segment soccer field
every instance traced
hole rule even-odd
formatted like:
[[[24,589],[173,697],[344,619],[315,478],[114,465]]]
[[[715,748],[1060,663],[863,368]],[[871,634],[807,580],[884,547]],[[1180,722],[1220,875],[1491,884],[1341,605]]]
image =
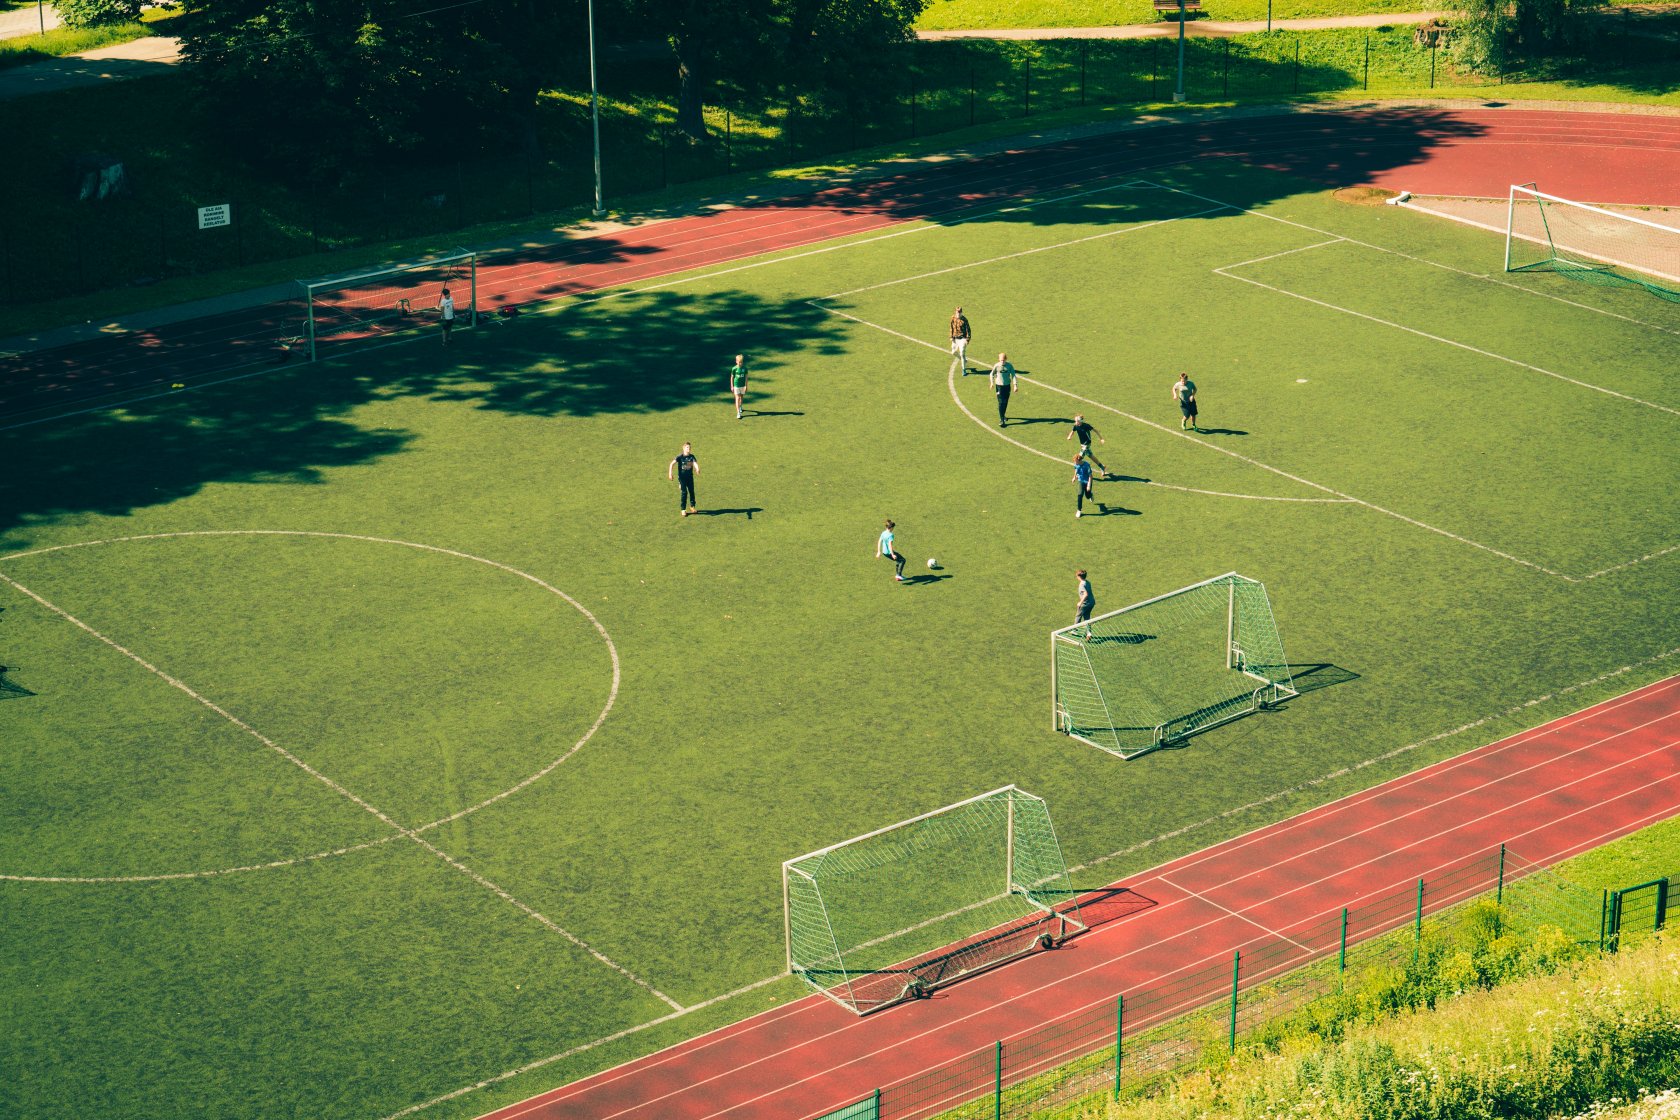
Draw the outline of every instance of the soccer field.
[[[1680,308],[1643,293],[1500,272],[1501,238],[1393,207],[1351,207],[1308,185],[1231,162],[1087,185],[943,223],[915,223],[573,300],[436,345],[435,337],[5,433],[12,468],[0,485],[0,726],[1,1002],[0,1113],[386,1118],[513,1070],[536,1069],[407,1115],[461,1118],[804,993],[783,971],[781,861],[1009,783],[1047,799],[1076,886],[1096,886],[1674,672],[1680,663]],[[1048,633],[1071,622],[1079,567],[1089,569],[1102,612],[1233,570],[1265,583],[1301,696],[1128,763],[1051,731]],[[944,324],[959,303],[975,324],[971,363],[1006,352],[1026,377],[1001,430],[984,377],[949,377]],[[1074,519],[1068,427],[1079,411],[1103,433],[1099,515]],[[699,458],[698,517],[679,518],[665,467],[687,440]],[[1167,389],[1181,370],[1198,383],[1203,431],[1183,432]],[[887,517],[917,578],[901,587],[872,549]],[[747,416],[736,421],[724,375],[739,350],[754,369]]]

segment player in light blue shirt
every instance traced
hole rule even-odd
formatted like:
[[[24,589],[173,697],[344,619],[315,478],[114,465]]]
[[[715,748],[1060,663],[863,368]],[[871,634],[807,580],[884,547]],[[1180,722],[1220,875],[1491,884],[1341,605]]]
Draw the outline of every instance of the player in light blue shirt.
[[[1076,485],[1076,518],[1082,517],[1083,502],[1088,498],[1094,501],[1092,486],[1093,471],[1083,454],[1076,453],[1073,458],[1074,466],[1073,480]]]
[[[896,551],[894,544],[894,533],[895,523],[890,519],[885,521],[885,527],[879,536],[877,552],[878,556],[893,560],[896,566],[895,581],[902,583],[906,582],[903,572],[906,560],[902,554]]]

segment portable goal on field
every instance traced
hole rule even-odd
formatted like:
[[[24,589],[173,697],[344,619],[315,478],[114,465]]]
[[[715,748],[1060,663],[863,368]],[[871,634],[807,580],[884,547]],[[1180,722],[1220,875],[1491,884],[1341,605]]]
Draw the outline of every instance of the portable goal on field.
[[[451,288],[457,329],[477,326],[476,253],[462,250],[451,254],[344,277],[297,282],[303,307],[301,334],[310,362],[318,359],[320,346],[336,341],[381,338],[439,323],[438,303],[443,288]]]
[[[1680,214],[1671,210],[1668,224],[1634,214],[1579,202],[1538,191],[1532,183],[1510,187],[1506,227],[1506,271],[1552,271],[1577,280],[1609,286],[1637,287],[1670,302],[1680,303]]]
[[[1050,639],[1054,729],[1098,748],[1128,759],[1297,695],[1264,585],[1233,572],[1053,632]]]
[[[1042,948],[1050,948],[1084,928],[1045,801],[1013,786],[1006,786],[783,863],[784,917],[789,971],[854,1013],[865,1014]]]

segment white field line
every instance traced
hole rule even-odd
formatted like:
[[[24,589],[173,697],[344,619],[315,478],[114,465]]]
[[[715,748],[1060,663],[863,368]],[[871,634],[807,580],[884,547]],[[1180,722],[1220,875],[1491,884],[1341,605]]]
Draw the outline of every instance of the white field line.
[[[1162,842],[1173,839],[1349,775],[1441,741],[1461,735],[1499,720],[1512,718],[1541,705],[1680,656],[1680,645],[1638,662],[1628,664],[1586,680],[1512,706],[1290,786],[1244,805],[1233,808],[1069,868],[1069,875],[1092,869],[1104,863],[1133,854]],[[1245,846],[1275,827],[1275,822],[1260,826],[1217,845],[1212,854]],[[1313,812],[1320,814],[1337,806],[1373,796],[1375,791],[1394,787],[1391,781],[1373,789],[1361,790],[1315,808]],[[1431,770],[1423,770],[1398,780],[1409,783],[1431,777]],[[1526,733],[1511,738],[1503,750],[1527,741]],[[1473,752],[1465,752],[1454,761],[1467,760]]]
[[[877,1051],[848,1060],[844,1066],[837,1066],[817,1070],[794,1084],[798,1084],[820,1077],[831,1075],[846,1066],[854,1065],[888,1052],[899,1050],[914,1043],[918,1038],[931,1034],[942,1033],[951,1029],[956,1023],[948,1022],[936,1024],[922,1035],[915,1038],[898,1040],[893,1043],[889,1051]],[[1508,810],[1513,806],[1506,805],[1471,819],[1454,822],[1450,828],[1440,831],[1430,836],[1414,840],[1405,845],[1406,848],[1416,848],[1447,835],[1468,824],[1472,824]],[[1333,873],[1299,885],[1285,894],[1293,894],[1317,885],[1344,873],[1374,864],[1392,853],[1386,851],[1374,857],[1347,867],[1340,868]],[[1076,983],[1086,973],[1109,967],[1129,956],[1150,950],[1161,942],[1157,942],[1150,945],[1140,947],[1122,955],[1094,965],[1080,973],[1061,978],[1057,983],[1062,984]],[[1209,926],[1225,921],[1224,916],[1211,921],[1202,923],[1189,929],[1180,931],[1172,936],[1173,940],[1195,933]],[[701,1120],[711,1120],[715,1117],[724,1116],[761,1098],[754,1098],[754,1101],[747,1101],[716,1112],[709,1113]],[[1192,968],[1202,967],[1205,962],[1192,962],[1170,971],[1157,978],[1157,982],[1167,979],[1176,974]],[[1585,775],[1567,784],[1574,785],[1593,777],[1601,776],[1629,763],[1623,762],[1591,775]],[[1107,1004],[1109,1000],[1104,998],[1064,1012],[1063,1015],[1072,1015],[1100,1004]],[[1600,811],[1603,803],[1595,803],[1559,819],[1568,819],[1583,813]],[[1676,780],[1674,775],[1670,775],[1637,788],[1640,790]],[[1019,993],[1002,1003],[1011,1003],[1035,994],[1041,989]],[[1182,905],[1185,900],[1181,899],[1166,903],[1154,909],[1159,912],[1171,907]],[[1004,1004],[994,1004],[988,1007],[977,1009],[972,1015],[984,1014]],[[795,1049],[819,1043],[822,1039],[815,1039],[799,1044]],[[1509,775],[1502,775],[1483,785],[1491,785],[1503,780]],[[1425,877],[1439,870],[1443,865],[1439,865],[1425,872]],[[1625,731],[1619,731],[1605,738],[1604,742],[1625,733]],[[1334,846],[1342,841],[1338,840],[1319,846],[1322,848]],[[610,1120],[615,1116],[622,1115],[622,1111],[599,1119]],[[1462,796],[1474,790],[1459,791],[1454,797]],[[1589,749],[1599,743],[1593,743],[1580,748],[1582,750]],[[1535,797],[1550,796],[1553,791],[1548,791]],[[771,1092],[778,1092],[790,1086],[782,1086]],[[1094,931],[1094,935],[1100,936],[1103,931]],[[1250,874],[1257,874],[1267,869],[1261,869]],[[1275,901],[1279,896],[1274,896],[1267,901]],[[768,1059],[768,1055],[757,1060],[763,1061]],[[653,1102],[640,1102],[641,1105]],[[1659,749],[1668,750],[1669,746]],[[1618,799],[1624,795],[1618,793]],[[1244,944],[1253,944],[1252,940]],[[1246,877],[1242,875],[1239,880]],[[966,1015],[963,1019],[971,1017]],[[771,1095],[767,1093],[760,1096]],[[1572,754],[1579,752],[1568,752]]]
[[[1381,245],[1339,235],[1315,226],[1261,211],[1244,208],[1235,204],[1227,204],[1231,209],[1304,230],[1329,236],[1337,236],[1350,243],[1450,272],[1475,280],[1495,285],[1668,334],[1680,334],[1680,330],[1663,326],[1627,315],[1582,303],[1505,280],[1495,275],[1467,270]],[[1138,184],[1183,194],[1202,201],[1214,203],[1219,201],[1199,193],[1140,179]],[[1486,230],[1494,227],[1480,226]]]
[[[1334,496],[1335,501],[1355,504],[1568,582],[1580,582],[1577,578],[1470,539],[1265,463],[1167,426],[1022,374],[1021,380],[1049,390],[1226,455],[1289,480]],[[939,351],[938,346],[836,309],[823,307],[828,312]],[[947,375],[953,398],[965,414],[988,431],[993,430],[972,413],[956,396],[953,371]],[[993,433],[1017,446],[1060,463],[1061,459],[1020,443],[998,432]]]
[[[1469,344],[1308,296],[1230,272],[1232,265],[1211,269],[1216,274],[1257,286],[1270,291],[1410,334],[1547,376],[1589,390],[1679,417],[1680,410],[1626,394]]]
[[[1200,892],[1176,882],[1164,875],[1156,876],[1160,881],[1240,920],[1272,936],[1296,946],[1309,953],[1315,952],[1313,948],[1282,933],[1250,917],[1245,913],[1226,906]]]
[[[411,829],[401,824],[362,797],[345,787],[222,707],[134,652],[0,571],[0,580],[135,663],[242,731],[332,791],[373,816],[396,834],[405,838],[576,946],[675,1009],[684,1010],[681,1005],[580,938],[483,875],[471,869]]]
[[[521,578],[558,597],[579,612],[597,632],[608,652],[612,667],[612,677],[607,700],[593,723],[571,747],[544,767],[510,787],[453,814],[415,827],[417,835],[467,816],[528,787],[576,754],[599,730],[616,703],[622,680],[620,658],[610,634],[594,614],[565,592],[530,573],[493,560],[449,548],[369,535],[320,531],[251,529],[247,530],[206,530],[157,533],[55,545],[0,556],[0,563],[55,552],[100,545],[180,538],[228,536],[289,536],[340,539],[399,546],[473,561]],[[97,883],[138,882],[207,877],[281,868],[358,851],[400,838],[394,834],[360,844],[257,865],[153,875],[88,877],[68,876],[19,876],[0,873],[0,880]]]
[[[1175,491],[1246,500],[1327,504],[1351,504],[1356,500],[1343,497],[1321,498],[1282,497],[1226,492],[1161,483],[1151,480],[1146,485]],[[993,428],[970,410],[957,394],[955,383],[955,364],[947,372],[948,389],[955,404],[971,420],[989,433],[1023,450],[1066,467],[1068,461],[1058,456],[1027,445]],[[814,306],[828,313],[857,323],[921,346],[943,353],[943,349],[936,344],[909,335],[815,301],[808,301]],[[1052,388],[1039,380],[1022,377],[1048,388]],[[1159,425],[1163,431],[1172,431]]]
[[[1680,656],[1680,647],[1675,647],[1644,660],[1629,664],[1470,722],[1298,784],[1241,807],[1235,808],[1068,869],[1070,874],[1086,870],[1113,859],[1137,852],[1158,843],[1178,837],[1194,830],[1338,778],[1433,743],[1462,734],[1498,719],[1510,717],[1557,699]],[[679,1012],[545,1058],[392,1114],[383,1120],[395,1120],[458,1097],[475,1089],[497,1083],[651,1027],[681,1017]],[[809,996],[763,1014],[779,1021],[812,1010],[826,1010],[830,1005],[819,996]],[[633,1058],[583,1079],[592,1086],[602,1079],[617,1080],[644,1066],[651,1057]],[[697,1005],[696,1009],[772,983],[785,977],[786,973],[780,973],[738,990]],[[1277,824],[1273,822],[1259,826],[1225,843],[1252,842]],[[537,1110],[556,1099],[552,1092],[532,1099],[528,1112]],[[1323,808],[1360,797],[1368,796],[1374,791],[1364,790],[1329,803]],[[1187,936],[1216,923],[1210,921],[1180,932]],[[1155,872],[1145,871],[1134,877],[1138,882],[1149,879]],[[662,1064],[675,1058],[671,1055],[664,1058],[653,1058],[654,1064]],[[821,1043],[822,1037],[800,1044],[796,1048]],[[1186,965],[1160,978],[1164,979],[1195,965]],[[1459,758],[1465,758],[1480,748],[1473,748]],[[1594,714],[1605,705],[1601,703],[1593,707]],[[509,1120],[524,1113],[509,1113]],[[711,1043],[701,1042],[702,1048]]]
[[[1672,545],[1633,560],[1602,569],[1580,577],[1583,581],[1590,580],[1635,566],[1680,550],[1680,545]]]

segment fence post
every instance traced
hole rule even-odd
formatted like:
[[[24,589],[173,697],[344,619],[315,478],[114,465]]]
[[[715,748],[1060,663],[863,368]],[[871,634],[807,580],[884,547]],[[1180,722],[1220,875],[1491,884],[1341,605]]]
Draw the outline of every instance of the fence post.
[[[1370,47],[1369,34],[1365,34],[1364,60],[1363,89],[1368,91],[1369,87]]]
[[[661,189],[669,186],[668,171],[668,129],[662,122],[659,128],[660,161],[661,177]]]
[[[1606,948],[1607,922],[1609,895],[1607,887],[1601,893],[1600,949],[1602,953]]]
[[[874,1120],[880,1120],[881,1112],[881,1101],[882,1091],[878,1087],[872,1094],[872,1104],[871,1115]]]
[[[1293,78],[1293,92],[1298,93],[1300,86],[1300,40],[1298,37],[1295,42],[1295,56]]]
[[[1433,40],[1431,43],[1430,66],[1430,79],[1429,88],[1433,89],[1435,87],[1436,65],[1436,60],[1437,44]]]
[[[1657,895],[1655,903],[1656,909],[1653,930],[1660,931],[1665,926],[1669,892],[1670,881],[1666,877],[1658,881]]]
[[[1421,940],[1421,927],[1423,915],[1425,881],[1422,877],[1418,880],[1416,908],[1414,926],[1414,964],[1416,964],[1419,956]]]
[[[1347,948],[1347,934],[1349,922],[1349,909],[1345,906],[1341,912],[1340,933],[1338,963],[1338,987],[1340,991],[1342,980],[1342,975],[1345,971]]]
[[[1124,1018],[1124,998],[1123,993],[1116,997],[1116,1027],[1114,1095],[1117,1100],[1120,1093],[1123,1061],[1123,1050],[1122,1045]]]
[[[732,148],[732,110],[726,106],[726,134],[725,138],[726,160],[726,174],[731,173],[733,169]]]
[[[1080,39],[1080,80],[1079,84],[1080,96],[1080,106],[1084,107],[1086,103],[1086,76],[1087,54],[1087,40]]]
[[[973,126],[976,122],[976,77],[974,61],[971,56],[970,69],[969,125]]]
[[[1160,38],[1151,39],[1152,45],[1151,52],[1150,101],[1155,101]]]
[[[1029,56],[1025,61],[1023,96],[1024,100],[1024,116],[1031,116],[1031,103],[1030,99],[1031,89],[1031,60]]]
[[[1222,96],[1228,96],[1229,90],[1230,38],[1225,38],[1223,42],[1224,47],[1222,81]]]
[[[1000,1040],[995,1043],[994,1107],[994,1120],[1001,1120],[1002,1114],[1003,1058],[1003,1042]]]
[[[1238,989],[1240,977],[1240,950],[1235,950],[1233,958],[1233,974],[1230,1013],[1230,1023],[1229,1042],[1230,1048],[1234,1053],[1237,1029]]]

